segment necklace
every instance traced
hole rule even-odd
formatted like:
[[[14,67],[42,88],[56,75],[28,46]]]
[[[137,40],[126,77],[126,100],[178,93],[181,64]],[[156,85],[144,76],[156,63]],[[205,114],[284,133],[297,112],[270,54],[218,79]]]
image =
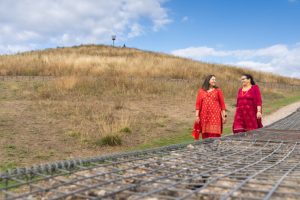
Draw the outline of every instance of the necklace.
[[[245,91],[242,91],[242,96],[246,95],[248,91],[249,90]]]
[[[252,87],[251,85],[250,88],[244,91],[242,88],[242,96],[245,96]]]

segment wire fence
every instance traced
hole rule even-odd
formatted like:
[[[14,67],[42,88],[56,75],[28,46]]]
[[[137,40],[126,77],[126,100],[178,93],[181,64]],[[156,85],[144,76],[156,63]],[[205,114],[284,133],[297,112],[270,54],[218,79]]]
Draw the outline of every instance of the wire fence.
[[[300,109],[285,118],[273,124],[261,129],[218,139],[209,139],[194,143],[175,145],[142,151],[132,152],[92,158],[64,161],[9,171],[0,175],[1,182],[0,187],[0,198],[7,199],[142,199],[236,199],[300,199]]]

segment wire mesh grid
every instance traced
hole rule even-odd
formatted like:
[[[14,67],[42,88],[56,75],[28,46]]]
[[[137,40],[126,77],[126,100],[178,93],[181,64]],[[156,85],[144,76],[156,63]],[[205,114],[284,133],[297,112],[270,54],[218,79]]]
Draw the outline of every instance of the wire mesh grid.
[[[299,127],[300,121],[299,110],[283,120],[263,129],[219,139],[208,139],[204,141],[189,144],[177,145],[151,150],[102,157],[78,164],[69,165],[69,167],[56,167],[54,171],[50,166],[44,170],[22,170],[1,174],[0,198],[5,199],[138,199],[258,199],[300,199],[300,143],[300,131]]]

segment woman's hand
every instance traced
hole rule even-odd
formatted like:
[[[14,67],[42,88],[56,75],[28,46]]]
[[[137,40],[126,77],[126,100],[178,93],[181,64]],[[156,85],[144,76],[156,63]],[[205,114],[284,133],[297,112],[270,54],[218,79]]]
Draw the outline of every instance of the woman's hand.
[[[227,116],[222,114],[222,123],[225,124],[226,122],[226,118]]]
[[[256,117],[257,115],[257,119],[261,119],[262,117],[262,113],[259,111],[258,110]]]
[[[224,110],[221,111],[222,123],[225,124],[226,122],[226,117],[227,119],[226,111]]]
[[[195,122],[200,123],[200,117],[198,116],[195,117]]]

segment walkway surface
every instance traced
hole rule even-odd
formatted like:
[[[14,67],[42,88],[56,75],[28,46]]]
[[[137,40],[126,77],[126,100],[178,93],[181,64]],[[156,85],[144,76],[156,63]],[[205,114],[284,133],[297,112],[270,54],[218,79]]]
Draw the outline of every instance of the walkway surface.
[[[289,105],[285,106],[281,108],[275,112],[263,118],[263,124],[266,125],[264,126],[269,125],[285,117],[294,112],[299,108],[300,108],[300,101]]]

